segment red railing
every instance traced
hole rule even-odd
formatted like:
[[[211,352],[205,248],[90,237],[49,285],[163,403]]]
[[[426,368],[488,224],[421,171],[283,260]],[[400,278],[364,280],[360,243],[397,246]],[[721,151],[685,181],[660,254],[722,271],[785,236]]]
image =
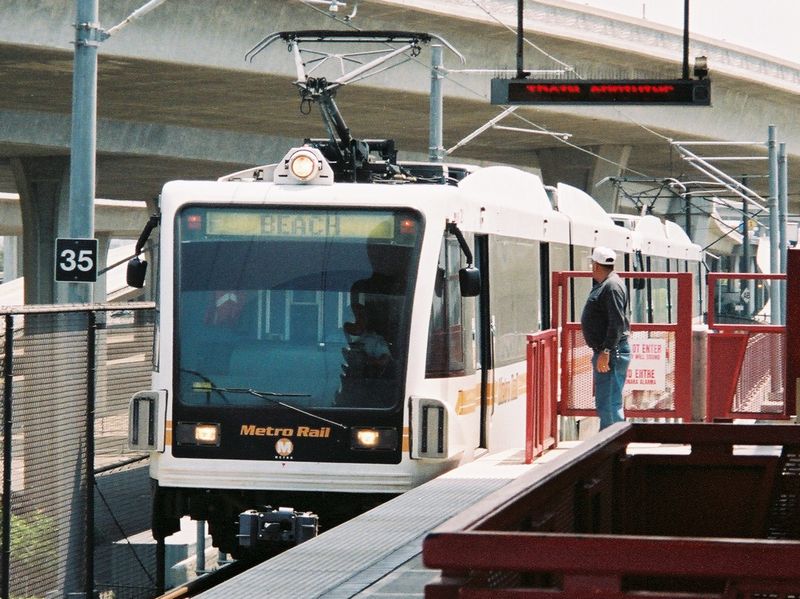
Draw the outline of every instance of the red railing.
[[[779,324],[763,324],[752,318],[750,322],[743,320],[733,323],[720,323],[716,302],[709,301],[708,319],[709,333],[707,347],[708,366],[706,420],[710,421],[738,418],[769,419],[787,419],[794,411],[794,406],[789,403],[785,391],[786,339],[786,327]],[[709,273],[707,278],[708,298],[718,297],[715,291],[719,282],[727,280],[744,281],[786,281],[786,274],[740,273]],[[772,301],[777,301],[777,294],[773,294]]]
[[[783,425],[678,424],[617,423],[566,453],[527,473],[433,530],[423,542],[423,562],[426,567],[441,570],[441,578],[425,587],[425,599],[488,598],[585,599],[589,597],[621,599],[755,599],[767,597],[782,599],[800,596],[800,513],[796,508],[800,478],[800,440],[794,427]]]
[[[527,351],[527,390],[525,463],[530,464],[534,458],[557,444],[557,401],[558,337],[555,328],[528,336]]]
[[[635,417],[672,417],[691,421],[692,414],[692,273],[619,272],[621,278],[674,280],[677,284],[677,297],[674,301],[676,322],[631,323],[631,344],[655,339],[664,343],[665,352],[664,361],[665,383],[663,388],[655,390],[635,390],[629,387],[624,390],[625,413]],[[584,342],[579,322],[569,319],[571,280],[590,277],[591,273],[584,271],[553,272],[552,301],[553,327],[560,329],[561,353],[561,387],[558,413],[567,416],[595,416],[592,381],[591,350]],[[574,301],[581,306],[584,298]]]

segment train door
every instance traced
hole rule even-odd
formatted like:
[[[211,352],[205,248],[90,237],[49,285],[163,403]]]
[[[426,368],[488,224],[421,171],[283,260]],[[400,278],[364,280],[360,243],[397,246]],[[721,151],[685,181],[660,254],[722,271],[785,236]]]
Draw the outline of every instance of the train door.
[[[491,319],[490,298],[490,268],[488,256],[488,237],[484,235],[476,235],[474,244],[475,262],[481,273],[481,292],[476,301],[475,312],[476,363],[480,378],[480,431],[479,446],[484,448],[488,447],[488,438],[491,419],[491,413],[494,408],[494,402],[491,394],[495,387],[489,376],[494,373],[493,360],[494,333]]]
[[[486,441],[488,448],[494,451],[521,446],[524,442],[524,433],[519,424],[525,416],[526,362],[527,336],[541,329],[541,254],[539,241],[520,237],[494,234],[476,246],[483,248],[480,265],[485,291],[480,297],[482,316],[478,323],[483,333],[479,346],[485,358],[481,365],[485,383],[483,388],[486,408],[484,427],[489,430]]]
[[[426,379],[442,379],[448,395],[455,400],[454,411],[455,425],[460,432],[458,436],[466,449],[473,450],[481,445],[484,413],[483,409],[485,378],[482,373],[485,358],[478,348],[482,344],[477,339],[485,337],[485,332],[480,332],[479,298],[463,297],[460,292],[459,271],[464,265],[464,254],[455,235],[445,232],[440,249],[430,320],[429,340],[426,363]],[[468,246],[473,247],[474,241],[467,232],[464,236]]]

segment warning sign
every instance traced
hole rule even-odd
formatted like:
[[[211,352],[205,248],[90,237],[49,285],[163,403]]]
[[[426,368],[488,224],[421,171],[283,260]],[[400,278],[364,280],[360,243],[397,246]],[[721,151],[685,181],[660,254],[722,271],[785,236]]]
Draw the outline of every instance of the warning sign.
[[[624,388],[632,390],[664,390],[666,383],[666,341],[658,339],[647,339],[640,341],[631,341],[631,359]]]

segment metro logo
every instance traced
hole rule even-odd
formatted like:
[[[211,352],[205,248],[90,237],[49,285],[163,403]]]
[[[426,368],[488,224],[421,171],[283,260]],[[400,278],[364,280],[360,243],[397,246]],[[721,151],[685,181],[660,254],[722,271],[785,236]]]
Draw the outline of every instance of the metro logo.
[[[294,447],[292,442],[289,438],[281,437],[275,444],[275,450],[278,455],[282,457],[286,457],[290,455],[293,451]]]
[[[331,427],[323,427],[317,428],[305,426],[299,426],[296,430],[291,427],[275,427],[269,426],[263,427],[259,427],[253,424],[242,424],[240,430],[240,436],[271,437],[283,437],[287,438],[294,437],[317,438],[329,438],[331,434]]]

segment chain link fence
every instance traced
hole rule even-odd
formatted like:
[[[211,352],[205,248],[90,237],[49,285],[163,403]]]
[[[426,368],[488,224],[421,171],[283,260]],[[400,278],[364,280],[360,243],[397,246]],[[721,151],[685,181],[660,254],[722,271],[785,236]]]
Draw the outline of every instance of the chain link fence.
[[[147,457],[126,452],[128,401],[134,392],[151,387],[154,307],[149,303],[79,306],[29,306],[0,310],[3,321],[2,377],[0,381],[3,453],[2,472],[0,595],[3,599],[72,597],[137,598],[152,597],[156,588],[154,558],[129,539],[150,527],[150,507]]]

